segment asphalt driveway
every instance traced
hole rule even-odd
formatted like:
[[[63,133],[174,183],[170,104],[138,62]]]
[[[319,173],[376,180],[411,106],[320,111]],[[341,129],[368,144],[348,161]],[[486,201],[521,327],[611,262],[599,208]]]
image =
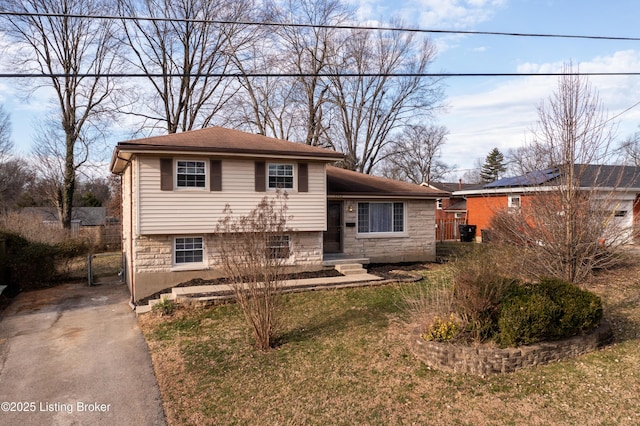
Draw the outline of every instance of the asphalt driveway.
[[[68,284],[55,288],[20,294],[2,314],[0,322],[0,425],[164,425],[165,421],[159,392],[147,347],[134,315],[129,306],[127,288],[123,285],[103,285],[90,288],[82,284]]]

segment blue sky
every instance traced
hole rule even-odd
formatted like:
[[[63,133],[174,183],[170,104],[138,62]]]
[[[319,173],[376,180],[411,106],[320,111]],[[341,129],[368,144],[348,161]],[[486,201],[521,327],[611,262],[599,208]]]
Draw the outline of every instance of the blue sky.
[[[425,29],[435,29],[630,37],[640,37],[637,20],[640,15],[640,3],[636,0],[394,0],[368,0],[360,4],[360,19],[375,19],[380,16],[398,16],[408,24]],[[438,116],[439,121],[451,130],[441,158],[447,163],[457,165],[460,176],[479,158],[483,159],[494,146],[503,151],[523,145],[527,132],[535,125],[537,105],[557,87],[557,77],[454,77],[446,80],[447,112]],[[640,72],[640,41],[617,41],[535,38],[477,35],[433,35],[433,39],[440,48],[432,71],[489,73],[558,72],[565,62],[571,61],[585,72]],[[611,117],[640,102],[640,76],[614,77],[589,77]],[[622,140],[640,129],[640,105],[618,117],[618,139]]]
[[[351,0],[358,9],[360,22],[369,24],[395,17],[402,19],[405,24],[425,29],[432,29],[640,37],[637,20],[640,15],[640,0],[451,0]],[[483,159],[494,146],[503,151],[520,146],[536,120],[536,106],[556,88],[557,77],[455,77],[445,80],[447,112],[438,115],[438,121],[449,128],[450,133],[441,157],[446,163],[456,165],[460,176],[479,159]],[[625,41],[578,40],[474,35],[433,35],[433,39],[438,45],[438,55],[431,69],[435,72],[557,72],[567,60],[579,65],[581,71],[606,72],[640,72],[640,42]],[[28,155],[32,136],[30,128],[33,118],[46,108],[42,97],[34,96],[29,104],[15,99],[17,89],[0,80],[0,101],[12,115],[14,138],[18,152]],[[591,77],[590,80],[611,116],[616,115],[640,101],[640,76],[627,77]],[[619,116],[618,140],[622,140],[640,129],[640,105]]]

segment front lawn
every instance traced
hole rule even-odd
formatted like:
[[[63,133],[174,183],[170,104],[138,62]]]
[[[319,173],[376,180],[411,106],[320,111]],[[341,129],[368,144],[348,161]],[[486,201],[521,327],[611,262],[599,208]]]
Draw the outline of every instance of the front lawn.
[[[254,349],[251,335],[237,306],[229,305],[207,308],[180,309],[170,317],[159,317],[149,314],[140,317],[140,323],[149,345],[169,424],[249,424],[253,425],[296,424],[378,424],[481,425],[485,424],[544,425],[550,424],[587,425],[640,424],[640,372],[640,265],[601,275],[590,288],[603,298],[606,318],[613,324],[616,343],[600,351],[558,363],[511,374],[482,377],[429,370],[410,353],[407,343],[409,328],[402,306],[402,295],[410,286],[429,286],[428,280],[414,284],[293,294],[286,296],[288,322],[278,347],[267,353]]]

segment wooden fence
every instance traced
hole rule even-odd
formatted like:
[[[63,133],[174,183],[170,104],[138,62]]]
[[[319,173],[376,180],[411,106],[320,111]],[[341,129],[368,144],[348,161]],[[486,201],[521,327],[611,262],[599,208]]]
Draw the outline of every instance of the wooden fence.
[[[436,239],[441,242],[444,241],[459,240],[460,236],[459,225],[466,225],[466,219],[441,219],[436,221]]]

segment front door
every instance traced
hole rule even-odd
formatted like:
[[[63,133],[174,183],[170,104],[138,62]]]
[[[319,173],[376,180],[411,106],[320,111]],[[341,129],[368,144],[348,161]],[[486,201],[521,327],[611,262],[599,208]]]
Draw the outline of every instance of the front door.
[[[323,234],[323,241],[324,253],[342,253],[342,211],[343,205],[342,201],[328,201],[327,208],[327,230]]]

